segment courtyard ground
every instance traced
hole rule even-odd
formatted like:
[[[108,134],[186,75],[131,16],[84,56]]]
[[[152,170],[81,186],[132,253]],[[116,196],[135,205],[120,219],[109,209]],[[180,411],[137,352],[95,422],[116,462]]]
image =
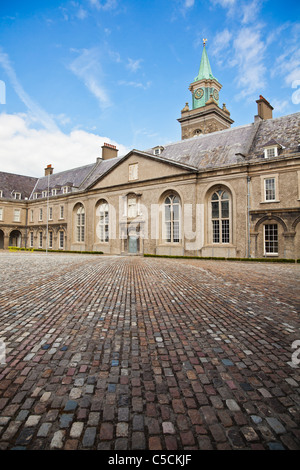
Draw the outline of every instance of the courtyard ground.
[[[299,292],[300,266],[293,264],[257,263],[42,253],[11,253],[2,251],[0,255],[0,363],[0,450],[15,449],[126,450],[283,449],[300,450],[300,355]]]

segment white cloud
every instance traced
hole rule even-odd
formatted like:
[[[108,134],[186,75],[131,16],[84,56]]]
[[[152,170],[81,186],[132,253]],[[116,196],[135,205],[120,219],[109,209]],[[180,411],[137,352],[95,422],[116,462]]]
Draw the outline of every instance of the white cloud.
[[[144,84],[140,82],[130,81],[126,81],[122,80],[117,83],[120,84],[118,85],[129,86],[136,88],[141,88],[145,90],[149,88],[151,85],[151,81],[149,81]]]
[[[117,0],[108,0],[104,1],[96,0],[89,0],[90,5],[98,10],[102,10],[106,11],[107,10],[111,10],[116,8],[118,3]]]
[[[142,59],[132,60],[134,59],[128,58],[128,62],[126,66],[130,71],[135,73],[137,70],[141,68],[141,65]]]
[[[53,131],[58,130],[57,126],[55,122],[38,104],[34,102],[31,98],[26,92],[18,79],[14,69],[8,56],[0,47],[0,64],[3,68],[14,90],[18,96],[28,109],[31,115],[31,119],[36,121],[43,125],[47,129]]]
[[[24,114],[14,115],[2,113],[0,116],[0,138],[1,142],[0,151],[1,171],[10,172],[32,176],[43,176],[45,165],[52,164],[55,172],[63,171],[69,169],[74,168],[95,162],[97,157],[101,156],[101,147],[104,142],[111,143],[117,146],[120,156],[125,154],[130,150],[106,137],[102,137],[92,133],[81,130],[73,130],[68,135],[58,130],[52,130],[47,129],[39,130],[31,128],[31,120],[29,116]]]
[[[242,23],[245,24],[255,21],[261,8],[262,4],[262,0],[252,0],[252,1],[248,3],[244,3],[238,7],[242,9],[241,10],[243,16],[242,19]]]
[[[195,0],[185,0],[184,5],[186,8],[190,8],[194,6]]]
[[[244,97],[252,95],[256,92],[262,90],[266,84],[266,67],[264,62],[266,46],[262,39],[260,30],[252,27],[244,27],[239,32],[233,43],[234,47],[234,57],[230,64],[237,67],[237,83],[241,90],[239,97]]]
[[[85,49],[79,52],[78,57],[74,61],[70,63],[68,67],[85,85],[92,94],[96,97],[98,101],[100,106],[105,109],[111,105],[109,97],[107,91],[104,86],[101,82],[100,79],[103,74],[100,62],[99,51],[95,48],[90,49]]]
[[[218,32],[214,38],[213,45],[213,54],[217,56],[226,49],[229,45],[232,38],[232,34],[227,28],[225,29],[219,33]]]
[[[86,18],[88,15],[87,11],[85,10],[80,6],[79,10],[77,12],[77,17],[82,20]]]

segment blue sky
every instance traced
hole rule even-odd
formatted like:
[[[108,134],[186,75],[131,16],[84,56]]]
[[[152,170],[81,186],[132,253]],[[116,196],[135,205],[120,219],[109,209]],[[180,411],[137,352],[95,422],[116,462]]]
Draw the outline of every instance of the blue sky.
[[[207,38],[207,49],[213,73],[223,86],[220,95],[220,106],[225,102],[236,127],[252,122],[257,110],[256,101],[261,93],[274,107],[273,118],[300,111],[300,6],[298,1],[260,0],[80,0],[76,1],[46,0],[11,0],[0,3],[0,170],[38,176],[43,174],[44,167],[51,163],[57,171],[92,163],[100,155],[103,142],[113,143],[118,146],[120,156],[133,148],[142,150],[180,140],[180,126],[177,121],[186,102],[192,103],[188,86],[197,75],[201,59],[203,38]]]

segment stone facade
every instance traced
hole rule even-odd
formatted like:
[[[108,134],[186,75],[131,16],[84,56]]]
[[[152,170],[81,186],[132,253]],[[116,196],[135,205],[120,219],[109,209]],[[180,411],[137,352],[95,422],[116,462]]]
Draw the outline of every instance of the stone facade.
[[[280,118],[265,120],[258,118],[251,124],[195,137],[144,151],[133,150],[124,156],[118,158],[116,148],[110,153],[104,145],[105,158],[98,158],[96,162],[86,166],[59,173],[46,168],[48,174],[40,179],[28,178],[26,190],[20,186],[25,177],[0,172],[0,248],[6,249],[10,246],[17,246],[59,250],[100,251],[111,254],[145,254],[226,257],[273,257],[293,259],[300,257],[300,155],[298,141],[300,121],[300,112]],[[22,196],[19,200],[9,193],[10,179]],[[274,153],[266,157],[265,150],[273,146]]]

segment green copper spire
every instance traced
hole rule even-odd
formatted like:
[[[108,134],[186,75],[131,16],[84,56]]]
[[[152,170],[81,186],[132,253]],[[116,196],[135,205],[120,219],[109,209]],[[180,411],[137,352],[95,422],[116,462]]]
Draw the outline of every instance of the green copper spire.
[[[198,75],[195,79],[194,82],[204,79],[212,79],[218,80],[213,76],[212,72],[207,53],[206,49],[206,45],[207,39],[203,39],[203,49],[200,66],[199,70]]]

